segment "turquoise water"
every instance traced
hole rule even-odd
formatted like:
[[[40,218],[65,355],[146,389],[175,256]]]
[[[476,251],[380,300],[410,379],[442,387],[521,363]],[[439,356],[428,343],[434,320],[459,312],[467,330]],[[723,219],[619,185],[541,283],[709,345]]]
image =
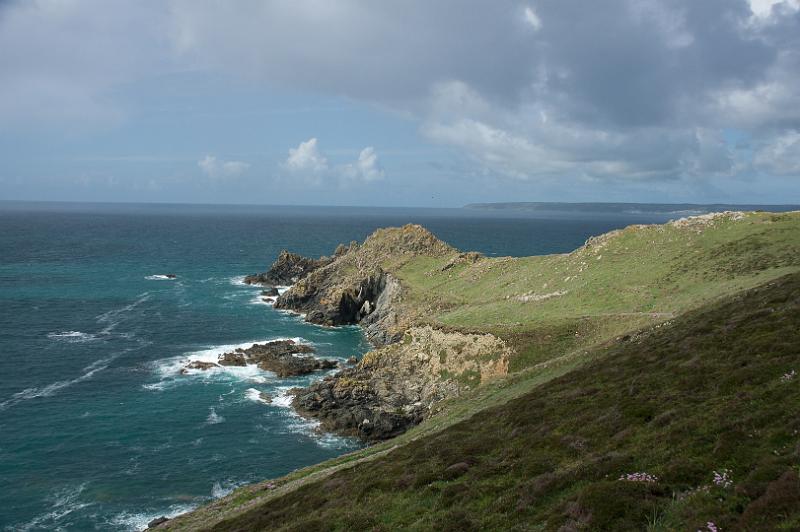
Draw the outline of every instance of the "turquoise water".
[[[521,255],[570,251],[591,235],[629,224],[655,220],[620,216],[511,217],[457,210],[34,204],[0,203],[0,530],[137,530],[154,517],[179,513],[227,493],[237,485],[277,476],[360,447],[357,441],[319,433],[314,424],[297,417],[288,406],[286,391],[324,375],[285,379],[249,367],[182,376],[177,371],[190,359],[210,359],[233,346],[279,338],[296,338],[314,345],[319,356],[342,359],[363,353],[369,348],[357,327],[325,328],[304,323],[300,318],[259,303],[258,290],[241,284],[242,275],[264,270],[284,247],[313,257],[332,252],[337,243],[363,239],[377,227],[413,222],[422,223],[451,244],[491,255]],[[277,398],[271,405],[257,400],[261,390]],[[153,277],[167,272],[179,275],[175,281]]]

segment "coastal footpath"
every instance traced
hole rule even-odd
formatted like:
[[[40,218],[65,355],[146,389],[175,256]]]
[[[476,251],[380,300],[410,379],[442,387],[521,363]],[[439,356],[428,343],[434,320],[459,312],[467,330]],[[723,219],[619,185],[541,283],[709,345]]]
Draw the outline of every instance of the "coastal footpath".
[[[304,269],[292,283],[267,271],[260,284],[294,284],[276,299],[275,307],[303,313],[307,321],[327,325],[360,324],[376,347],[355,365],[295,393],[293,405],[303,415],[319,419],[324,429],[385,443],[236,492],[197,511],[160,524],[158,528],[240,530],[315,528],[496,528],[505,523],[546,523],[545,529],[640,529],[652,526],[698,529],[712,522],[724,527],[769,530],[772,523],[800,521],[796,472],[800,430],[792,414],[800,404],[796,380],[800,255],[800,213],[726,212],[688,218],[661,225],[633,226],[589,239],[585,245],[568,254],[518,258],[489,258],[453,249],[418,225],[379,230],[363,243],[340,247],[330,258],[303,259]],[[294,256],[281,254],[279,270],[293,271]],[[725,488],[714,483],[712,473],[733,478]]]

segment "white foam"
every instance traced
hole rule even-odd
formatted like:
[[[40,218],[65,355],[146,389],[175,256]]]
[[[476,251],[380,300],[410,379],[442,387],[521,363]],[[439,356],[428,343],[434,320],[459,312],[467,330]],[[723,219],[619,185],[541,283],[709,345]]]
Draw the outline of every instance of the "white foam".
[[[171,277],[166,275],[160,274],[156,274],[154,275],[150,275],[145,277],[145,279],[150,280],[176,280],[176,277]]]
[[[248,349],[255,345],[281,340],[291,340],[301,344],[310,343],[299,337],[292,338],[272,338],[235,344],[218,345],[187,353],[181,356],[165,359],[157,362],[157,370],[162,377],[174,377],[180,374],[185,367],[192,362],[203,362],[217,364],[220,355],[240,349]],[[187,369],[184,375],[201,375],[210,376],[223,374],[241,379],[256,379],[275,374],[259,369],[255,364],[245,366],[218,366],[206,370],[194,369]]]
[[[48,397],[69,386],[82,382],[91,378],[97,373],[106,369],[113,360],[119,357],[121,353],[120,353],[98,360],[83,368],[83,374],[73,379],[58,381],[44,386],[36,387],[30,387],[14,394],[8,399],[0,403],[0,411],[10,407],[20,402],[41,397]]]
[[[246,276],[242,275],[243,276],[236,276],[229,279],[230,284],[237,286],[244,286],[251,287],[255,285],[246,284],[244,280]]]
[[[223,498],[231,493],[237,488],[243,485],[245,483],[241,482],[225,481],[224,483],[216,482],[213,484],[211,494],[212,498],[215,499]]]
[[[166,510],[155,512],[130,513],[126,512],[116,515],[110,520],[110,524],[117,530],[141,531],[146,529],[149,522],[162,516],[169,518],[173,518],[184,513],[190,512],[198,506],[198,504],[187,504],[177,505],[170,505]]]
[[[269,402],[265,400],[261,397],[261,391],[254,388],[248,388],[245,392],[245,397],[251,401],[260,403],[269,404]]]
[[[106,324],[106,326],[99,334],[108,334],[114,330],[120,323],[124,314],[134,309],[141,304],[149,300],[150,296],[149,292],[144,293],[139,295],[137,299],[132,303],[117,309],[113,309],[97,316],[96,317],[97,322],[100,323]]]
[[[292,408],[292,404],[293,396],[288,393],[293,388],[288,386],[284,386],[282,387],[277,387],[276,390],[277,393],[273,396],[272,400],[272,404],[279,407],[290,409]],[[294,409],[290,411],[294,414]]]
[[[214,407],[210,407],[208,416],[205,422],[210,425],[217,424],[224,422],[225,418],[217,413]]]
[[[23,531],[34,530],[53,530],[62,528],[59,522],[68,515],[74,512],[90,505],[92,503],[78,502],[79,497],[85,488],[85,484],[81,484],[75,487],[63,489],[57,491],[49,498],[52,505],[50,511],[44,514],[38,516],[26,523],[14,527],[13,530]]]
[[[82,343],[98,339],[94,334],[77,331],[64,331],[62,332],[52,332],[47,334],[47,337],[54,340],[59,340],[74,343]]]
[[[268,296],[263,296],[259,294],[254,297],[250,300],[250,304],[259,305],[273,306],[275,302],[275,298]],[[265,300],[266,297],[269,300]]]

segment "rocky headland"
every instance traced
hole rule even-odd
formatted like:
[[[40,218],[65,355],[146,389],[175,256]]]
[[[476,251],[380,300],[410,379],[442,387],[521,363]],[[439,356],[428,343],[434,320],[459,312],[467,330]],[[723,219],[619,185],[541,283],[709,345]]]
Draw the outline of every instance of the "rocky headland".
[[[423,256],[439,258],[453,256],[449,264],[478,260],[480,254],[462,254],[419,225],[407,225],[399,228],[379,229],[361,244],[340,245],[333,256],[312,260],[284,251],[269,271],[256,277],[268,283],[286,282],[288,274],[292,275],[292,286],[275,300],[275,307],[304,314],[307,322],[329,326],[359,324],[376,349],[370,352],[357,364],[306,388],[294,390],[293,406],[301,415],[319,420],[323,429],[372,441],[390,438],[419,423],[434,411],[438,402],[507,372],[511,349],[501,340],[489,334],[468,334],[455,331],[443,331],[428,325],[417,309],[404,304],[402,283],[393,273],[410,260]]]

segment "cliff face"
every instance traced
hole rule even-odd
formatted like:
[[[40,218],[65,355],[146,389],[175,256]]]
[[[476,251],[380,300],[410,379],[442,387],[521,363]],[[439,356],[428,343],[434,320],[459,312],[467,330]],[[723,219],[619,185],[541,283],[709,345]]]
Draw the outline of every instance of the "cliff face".
[[[244,282],[248,284],[258,284],[272,286],[284,286],[293,284],[298,280],[304,277],[314,270],[331,263],[337,257],[322,257],[319,259],[313,259],[283,250],[267,272],[245,276]]]
[[[505,342],[489,334],[466,334],[454,332],[444,332],[427,326],[410,328],[404,335],[401,342],[379,348],[367,354],[358,365],[297,392],[293,404],[301,414],[318,419],[324,429],[359,437],[368,441],[380,440],[397,436],[435,411],[438,401],[456,396],[461,392],[507,374],[512,351]]]
[[[399,281],[386,270],[400,265],[412,258],[422,256],[438,257],[452,254],[456,251],[419,225],[407,225],[400,228],[380,229],[367,238],[362,245],[352,244],[341,252],[329,263],[314,269],[278,298],[274,307],[305,313],[307,322],[325,325],[363,324],[371,341],[379,346],[398,340],[409,325],[398,312],[397,307],[402,298],[402,291]]]
[[[400,228],[381,229],[372,234],[362,245],[352,244],[347,248],[340,247],[333,259],[314,268],[277,299],[275,307],[305,313],[307,322],[326,325],[360,324],[369,340],[379,348],[367,354],[357,366],[343,371],[296,393],[293,405],[303,415],[319,419],[325,429],[356,436],[368,441],[390,438],[403,432],[429,415],[438,402],[507,372],[511,350],[503,341],[489,334],[463,334],[419,326],[419,321],[410,309],[404,308],[402,283],[390,272],[419,257],[459,257],[457,250],[444,243],[419,225],[407,225]]]

